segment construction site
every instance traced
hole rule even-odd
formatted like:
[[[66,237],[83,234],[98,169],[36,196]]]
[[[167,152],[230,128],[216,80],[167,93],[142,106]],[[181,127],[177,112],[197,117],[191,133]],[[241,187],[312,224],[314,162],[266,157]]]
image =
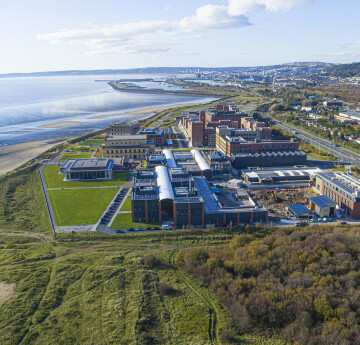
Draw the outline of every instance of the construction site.
[[[306,205],[308,204],[310,198],[317,195],[309,186],[305,188],[292,188],[279,190],[277,189],[269,190],[271,189],[263,190],[259,190],[249,191],[249,194],[254,201],[259,205],[264,206],[269,212],[269,217],[287,217],[290,215],[287,210],[287,207],[294,204],[299,203]]]

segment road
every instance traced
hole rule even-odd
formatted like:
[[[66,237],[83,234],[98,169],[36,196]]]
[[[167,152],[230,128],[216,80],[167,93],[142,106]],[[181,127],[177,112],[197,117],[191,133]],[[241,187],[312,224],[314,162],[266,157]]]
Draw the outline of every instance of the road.
[[[290,133],[296,131],[298,134],[295,135],[300,139],[325,151],[330,153],[337,157],[339,157],[342,161],[351,163],[353,165],[360,168],[360,159],[359,155],[353,152],[342,147],[335,147],[330,145],[332,144],[328,141],[320,138],[298,129],[287,124],[283,124],[283,123],[273,119],[271,119],[271,123]]]

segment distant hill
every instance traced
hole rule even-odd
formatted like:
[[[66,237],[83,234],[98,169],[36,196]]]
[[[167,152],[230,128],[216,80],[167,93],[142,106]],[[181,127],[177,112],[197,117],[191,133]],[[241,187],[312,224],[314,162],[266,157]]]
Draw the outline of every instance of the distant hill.
[[[317,62],[293,62],[284,64],[265,66],[239,67],[149,67],[126,69],[109,69],[87,70],[77,70],[55,71],[36,72],[26,73],[14,73],[0,74],[0,78],[15,77],[29,77],[52,76],[90,75],[121,74],[184,74],[213,71],[213,72],[228,73],[258,72],[281,69],[281,70],[292,69],[290,70],[301,69],[305,71],[310,70],[321,70],[329,66],[329,63]]]
[[[332,76],[341,77],[347,77],[360,76],[360,62],[357,63],[345,64],[336,65],[329,67],[325,70],[326,73]]]

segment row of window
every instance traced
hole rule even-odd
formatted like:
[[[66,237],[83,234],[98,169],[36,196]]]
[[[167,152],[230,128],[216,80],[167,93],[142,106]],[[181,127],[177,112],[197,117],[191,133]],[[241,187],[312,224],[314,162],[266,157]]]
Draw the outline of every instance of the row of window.
[[[325,186],[324,190],[325,194],[335,201],[338,205],[342,207],[344,205],[350,208],[351,206],[351,202],[347,200],[347,199],[330,189],[329,187]]]
[[[122,149],[116,150],[118,149],[114,150],[112,148],[111,153],[123,153],[124,150],[124,153],[127,153],[127,151],[130,153],[132,153],[132,149],[126,150],[128,149]],[[145,152],[145,149],[133,149],[133,153],[140,152]],[[109,151],[111,150],[106,150],[106,153],[110,153]]]
[[[345,192],[339,188],[335,185],[327,181],[323,181],[323,183],[327,186],[328,186],[334,190],[338,192],[342,195],[348,199],[353,200],[352,195]]]

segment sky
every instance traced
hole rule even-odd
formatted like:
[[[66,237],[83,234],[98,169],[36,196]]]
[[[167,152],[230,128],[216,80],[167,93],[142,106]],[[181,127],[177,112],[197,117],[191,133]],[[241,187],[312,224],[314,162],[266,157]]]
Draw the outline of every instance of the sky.
[[[80,69],[112,69],[167,66],[202,67],[254,66],[278,64],[297,61],[318,61],[344,63],[360,61],[360,0],[131,0],[0,0],[0,73],[27,72]]]

